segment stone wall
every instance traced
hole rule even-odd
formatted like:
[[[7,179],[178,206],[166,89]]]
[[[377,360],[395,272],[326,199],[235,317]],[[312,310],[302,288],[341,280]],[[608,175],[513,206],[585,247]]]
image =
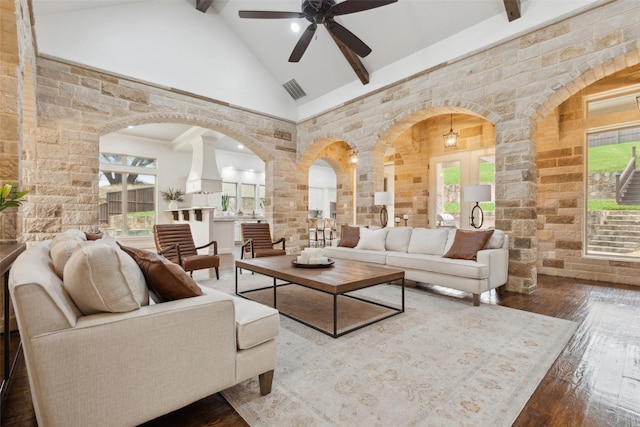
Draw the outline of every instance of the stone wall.
[[[508,290],[528,293],[535,288],[538,268],[550,274],[573,276],[588,275],[603,263],[580,257],[580,209],[576,206],[583,196],[578,164],[560,165],[582,157],[582,141],[562,139],[556,155],[549,146],[539,143],[540,132],[558,132],[559,105],[598,80],[639,63],[640,37],[640,3],[631,1],[603,1],[600,6],[511,40],[436,67],[298,124],[242,110],[218,101],[180,93],[43,57],[37,59],[38,82],[36,88],[39,120],[31,138],[22,137],[22,150],[3,147],[1,153],[22,153],[21,183],[33,190],[23,211],[24,239],[39,240],[70,227],[92,229],[97,223],[98,137],[130,125],[160,122],[187,123],[217,130],[242,142],[266,162],[266,213],[276,235],[285,235],[292,229],[304,232],[307,210],[306,195],[308,167],[327,146],[338,141],[357,152],[359,159],[354,174],[339,160],[348,154],[335,152],[334,168],[343,167],[338,176],[344,214],[355,203],[358,224],[374,222],[373,192],[382,190],[385,151],[402,143],[404,160],[410,153],[406,132],[417,124],[451,113],[479,117],[494,127],[496,156],[496,226],[511,234]],[[610,261],[607,274],[598,277],[615,282],[638,284],[638,264],[629,262],[620,267]],[[568,175],[567,196],[554,202],[544,195],[553,187],[563,186],[558,175]],[[548,209],[559,209],[555,223],[546,223],[539,232],[539,214],[549,219]],[[28,16],[18,14],[18,30],[29,27]],[[559,161],[556,166],[539,167],[538,161]],[[416,187],[408,190],[423,198],[424,188]],[[0,76],[11,76],[12,71],[4,64]],[[305,242],[300,238],[293,241],[292,250]],[[562,228],[560,236],[545,227]],[[561,223],[567,216],[573,216],[572,224]],[[357,185],[348,184],[354,175]],[[14,2],[1,0],[3,6]]]
[[[38,240],[69,228],[92,229],[97,225],[98,190],[98,144],[100,136],[131,125],[162,122],[187,123],[219,131],[234,138],[244,144],[265,161],[267,173],[265,206],[267,217],[274,227],[274,233],[283,234],[291,221],[300,221],[296,215],[303,211],[297,202],[298,178],[295,157],[296,128],[294,123],[243,110],[216,101],[174,92],[123,77],[110,75],[42,56],[38,60],[38,85],[39,127],[35,143],[24,150],[33,153],[25,163],[24,182],[35,190],[24,210],[25,224],[24,236],[28,240]]]
[[[586,97],[592,94],[619,88],[623,85],[640,84],[640,65],[634,65],[600,80],[580,90],[560,105],[538,125],[537,141],[539,173],[537,203],[538,225],[538,269],[539,273],[639,285],[640,262],[619,260],[599,259],[584,256],[586,240],[591,229],[588,224],[601,223],[603,213],[591,213],[585,216],[585,204],[589,196],[585,192],[585,175],[588,145],[585,137],[588,130],[637,121],[638,111],[620,112],[591,118],[585,113]],[[615,200],[615,174],[593,174],[586,183],[587,190],[591,195]]]
[[[553,115],[556,108],[576,92],[604,77],[639,63],[640,27],[634,17],[640,15],[640,2],[618,2],[606,2],[585,12],[488,49],[439,66],[302,123],[298,125],[299,150],[304,150],[316,140],[325,137],[341,138],[359,151],[376,152],[377,147],[390,147],[410,127],[431,117],[453,113],[469,114],[482,117],[495,126],[496,170],[496,227],[506,230],[511,236],[510,262],[508,290],[527,292],[535,289],[539,255],[537,237],[538,150],[536,129],[546,116]],[[359,184],[357,206],[370,206],[374,191],[380,188],[382,170],[378,167],[380,156],[364,156],[358,164]],[[565,209],[575,209],[576,200],[584,189],[573,188]],[[573,247],[579,244],[575,236],[560,236],[559,245]],[[358,209],[358,222],[371,221],[371,212]],[[571,265],[577,271],[590,272],[593,268],[586,262]],[[567,152],[572,156],[581,156],[582,145],[573,144]],[[628,281],[628,277],[608,276],[611,281]],[[560,275],[568,272],[556,271]]]

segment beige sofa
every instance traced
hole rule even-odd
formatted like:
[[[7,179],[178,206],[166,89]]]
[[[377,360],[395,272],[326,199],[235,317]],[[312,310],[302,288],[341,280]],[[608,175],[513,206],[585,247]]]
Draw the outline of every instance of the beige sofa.
[[[508,275],[509,246],[508,237],[502,230],[494,230],[489,239],[480,250],[471,252],[477,259],[450,258],[443,256],[453,248],[466,246],[461,237],[472,233],[467,230],[458,231],[454,228],[439,228],[435,229],[399,227],[371,230],[365,227],[360,227],[360,239],[355,247],[328,246],[323,249],[323,254],[329,258],[346,259],[386,265],[404,270],[406,279],[422,283],[432,284],[472,293],[474,305],[479,305],[482,293],[506,284]],[[456,239],[458,233],[458,241],[455,247]]]
[[[269,394],[276,362],[276,338],[279,328],[279,314],[274,309],[220,292],[202,287],[204,295],[147,305],[148,294],[140,288],[134,292],[136,298],[143,300],[139,307],[128,311],[124,304],[110,306],[125,312],[101,312],[85,315],[69,294],[77,291],[70,285],[66,285],[56,272],[60,262],[51,258],[51,240],[29,247],[14,263],[10,276],[10,290],[22,341],[36,416],[39,426],[133,426],[158,417],[255,376],[260,376],[260,393]],[[64,281],[71,283],[69,268],[75,251],[64,268]],[[128,256],[114,249],[116,263],[124,262]]]

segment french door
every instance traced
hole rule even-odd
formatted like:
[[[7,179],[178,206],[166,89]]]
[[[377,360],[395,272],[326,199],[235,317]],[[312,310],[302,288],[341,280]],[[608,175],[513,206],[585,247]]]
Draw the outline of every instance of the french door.
[[[429,163],[429,196],[428,200],[429,222],[430,226],[449,225],[449,221],[453,221],[456,227],[466,229],[471,228],[470,223],[471,210],[475,204],[470,202],[464,202],[464,188],[468,185],[488,184],[492,186],[492,195],[495,181],[495,148],[486,148],[478,150],[456,152],[432,157]],[[494,201],[492,196],[492,201],[479,204],[484,212],[484,222],[482,229],[495,225],[493,213],[495,209]]]

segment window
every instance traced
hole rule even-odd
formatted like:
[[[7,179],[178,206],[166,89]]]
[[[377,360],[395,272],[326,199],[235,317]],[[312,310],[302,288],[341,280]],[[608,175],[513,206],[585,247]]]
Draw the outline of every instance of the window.
[[[640,258],[640,239],[637,235],[636,226],[640,217],[640,188],[633,184],[640,176],[633,173],[640,165],[637,159],[637,148],[640,149],[640,127],[629,128],[589,133],[587,137],[588,144],[587,157],[587,176],[586,253],[592,255]]]
[[[256,184],[241,184],[242,206],[242,210],[250,212],[254,211],[256,208]]]
[[[266,189],[264,185],[259,185],[259,196],[258,194],[259,200],[259,209],[262,211],[266,210],[265,209],[265,205]]]
[[[132,236],[152,236],[156,217],[156,159],[109,153],[100,153],[99,196],[99,221],[101,229],[109,235],[121,237]]]
[[[223,182],[222,186],[222,190],[223,194],[229,195],[229,210],[234,211],[236,210],[237,202],[237,183],[233,182]]]

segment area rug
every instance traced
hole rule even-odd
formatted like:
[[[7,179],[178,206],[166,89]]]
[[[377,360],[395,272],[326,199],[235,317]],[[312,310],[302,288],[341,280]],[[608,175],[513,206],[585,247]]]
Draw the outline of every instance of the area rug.
[[[224,397],[251,426],[440,426],[453,425],[476,426],[511,426],[545,374],[576,329],[577,323],[508,308],[486,304],[476,307],[468,303],[432,295],[416,289],[406,289],[406,312],[335,339],[281,315],[281,330],[277,339],[278,361],[271,394],[261,397],[256,377],[222,392]],[[393,285],[380,285],[357,293],[393,305],[399,301],[400,287]],[[234,293],[234,276],[223,276],[220,281],[208,280],[200,283],[230,293]],[[272,280],[262,276],[245,274],[240,277],[242,286],[269,285]]]

